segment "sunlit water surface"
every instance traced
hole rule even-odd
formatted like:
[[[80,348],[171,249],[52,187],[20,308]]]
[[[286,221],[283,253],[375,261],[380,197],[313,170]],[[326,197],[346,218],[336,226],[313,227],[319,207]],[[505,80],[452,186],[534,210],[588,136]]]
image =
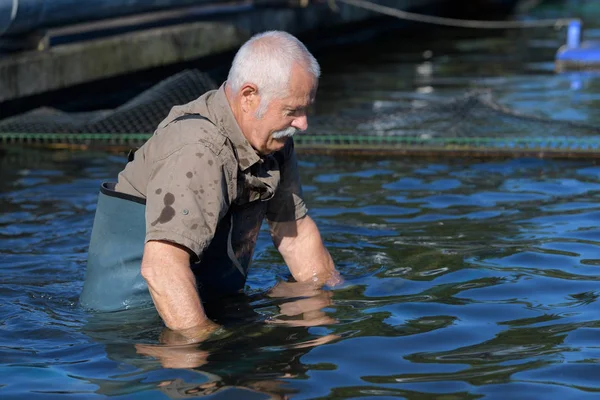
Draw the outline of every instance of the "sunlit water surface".
[[[310,293],[296,291],[265,230],[261,232],[245,295],[208,308],[224,330],[205,343],[191,346],[160,346],[161,322],[152,310],[132,310],[106,315],[89,315],[76,304],[84,280],[86,253],[100,180],[113,179],[125,163],[124,158],[105,154],[25,151],[0,158],[0,397],[8,399],[67,398],[123,398],[155,399],[206,396],[213,398],[282,398],[531,399],[600,399],[600,311],[599,307],[600,237],[600,168],[590,161],[499,160],[300,157],[306,201],[346,282],[339,287]],[[443,34],[435,40],[392,40],[377,46],[360,47],[324,60],[317,111],[321,116],[357,107],[363,109],[416,96],[452,97],[474,88],[491,88],[498,102],[527,113],[600,125],[600,82],[599,75],[575,73],[557,75],[552,72],[554,52],[564,38],[561,33],[538,31],[530,33],[502,33],[477,39]],[[549,8],[536,16],[556,16],[561,13]],[[600,37],[600,31],[590,29],[587,35]],[[433,57],[424,60],[424,50],[431,50]],[[276,283],[282,291],[269,292]]]

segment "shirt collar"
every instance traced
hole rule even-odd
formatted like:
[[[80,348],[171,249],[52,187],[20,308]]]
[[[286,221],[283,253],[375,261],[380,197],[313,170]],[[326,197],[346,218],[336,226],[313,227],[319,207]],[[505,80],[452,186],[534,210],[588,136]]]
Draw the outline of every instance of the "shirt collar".
[[[239,170],[244,171],[262,159],[260,157],[244,136],[234,116],[225,93],[226,81],[207,101],[207,107],[210,114],[209,118],[228,136],[232,143],[237,156]]]

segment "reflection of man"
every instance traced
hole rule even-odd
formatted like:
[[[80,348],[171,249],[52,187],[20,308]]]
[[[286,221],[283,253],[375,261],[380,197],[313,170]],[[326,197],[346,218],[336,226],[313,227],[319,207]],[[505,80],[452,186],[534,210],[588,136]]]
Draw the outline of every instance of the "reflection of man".
[[[279,313],[264,320],[264,315],[256,313],[245,296],[230,296],[220,301],[210,302],[205,310],[209,316],[217,316],[221,324],[228,325],[222,318],[228,319],[234,309],[235,319],[234,325],[246,324],[250,321],[284,325],[289,328],[297,328],[331,324],[338,322],[321,310],[331,305],[331,292],[325,291],[310,284],[294,282],[280,282],[266,294],[277,302]],[[160,361],[161,365],[166,368],[195,368],[204,365],[210,353],[198,347],[198,343],[192,343],[203,337],[196,337],[191,340],[177,331],[166,329],[160,335],[160,342],[169,346],[150,344],[135,344],[136,349],[139,354],[150,356]],[[314,337],[308,340],[300,340],[300,337],[310,333],[302,329],[295,331],[293,343],[285,343],[287,348],[308,348],[320,345],[338,339],[337,335],[332,334]],[[265,338],[261,324],[256,324],[255,332],[260,332],[261,339],[253,337],[252,342],[254,347]],[[248,327],[243,328],[246,335],[250,334]],[[269,345],[275,346],[273,342]],[[241,346],[246,348],[245,344]]]
[[[305,327],[323,322],[323,316],[314,311],[330,305],[326,291],[301,284],[285,282],[268,293],[251,297],[244,295],[230,296],[208,303],[206,309],[209,316],[214,316],[229,329],[202,343],[177,342],[177,333],[167,329],[161,334],[175,336],[163,341],[174,345],[157,344],[154,339],[157,326],[156,314],[153,309],[138,308],[112,313],[91,313],[81,331],[100,344],[108,359],[118,363],[126,372],[131,370],[125,365],[131,365],[137,373],[124,375],[122,385],[116,384],[114,380],[85,378],[99,386],[97,393],[109,396],[121,395],[143,390],[164,392],[169,398],[199,397],[220,391],[225,397],[259,398],[250,392],[265,393],[271,398],[285,398],[296,389],[287,386],[285,379],[304,376],[311,367],[303,364],[302,359],[312,348],[337,340],[340,336],[311,331]],[[151,372],[163,368],[178,368],[180,372],[173,374]],[[261,322],[272,321],[290,323],[284,328],[278,328]],[[314,304],[296,303],[299,297],[303,300],[314,297]],[[280,291],[288,294],[288,298],[280,298]],[[265,296],[278,296],[270,300]],[[267,317],[272,312],[277,314]]]
[[[285,32],[268,32],[254,37],[241,47],[234,60],[226,84],[185,105],[174,107],[152,137],[135,154],[134,158],[120,174],[116,185],[102,184],[90,246],[86,279],[81,299],[83,306],[98,310],[117,310],[153,302],[167,327],[192,340],[201,337],[214,328],[206,316],[201,300],[239,291],[243,288],[262,219],[267,218],[274,243],[297,281],[316,284],[336,283],[339,279],[330,255],[323,244],[318,230],[303,202],[292,135],[307,128],[307,109],[314,100],[320,71],[318,63],[300,41]]]

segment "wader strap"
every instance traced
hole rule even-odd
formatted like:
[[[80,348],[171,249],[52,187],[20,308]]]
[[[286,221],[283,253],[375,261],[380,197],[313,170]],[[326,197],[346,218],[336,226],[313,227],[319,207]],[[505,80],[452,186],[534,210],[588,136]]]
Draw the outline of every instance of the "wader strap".
[[[230,259],[235,266],[244,277],[246,276],[245,270],[244,269],[240,263],[233,249],[232,242],[232,235],[234,224],[233,214],[232,216],[231,214],[230,227],[227,240],[227,249],[228,255]]]
[[[212,124],[216,126],[216,124],[206,117],[200,114],[196,113],[188,113],[190,114],[185,114],[176,118],[171,121],[168,125],[174,122],[191,119],[200,119],[205,120]]]
[[[280,169],[282,165],[283,165],[285,160],[284,155],[282,152],[283,151],[278,151],[274,153],[273,152],[273,156],[276,160],[278,163]]]

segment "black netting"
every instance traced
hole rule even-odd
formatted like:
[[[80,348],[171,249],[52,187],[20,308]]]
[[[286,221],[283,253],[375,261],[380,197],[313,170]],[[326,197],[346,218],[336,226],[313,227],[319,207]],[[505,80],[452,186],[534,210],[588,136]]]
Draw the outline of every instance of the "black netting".
[[[80,113],[65,113],[59,110],[48,108],[37,109],[27,113],[0,121],[0,132],[13,133],[112,133],[116,134],[135,133],[152,133],[161,120],[165,118],[174,105],[184,104],[195,99],[204,93],[217,87],[208,75],[197,70],[186,70],[164,80],[121,106],[113,110],[99,111]]]
[[[315,135],[331,134],[347,136],[350,131],[357,137],[373,136],[380,137],[401,137],[422,140],[434,138],[508,139],[519,138],[546,138],[550,140],[554,137],[589,137],[600,135],[600,128],[594,126],[566,121],[561,121],[534,115],[526,115],[502,106],[495,101],[489,91],[474,91],[459,97],[444,100],[436,99],[414,99],[403,105],[377,110],[356,110],[344,113],[344,115],[312,118],[311,129]]]
[[[600,128],[583,124],[555,120],[542,116],[525,115],[502,106],[495,101],[490,92],[479,91],[448,99],[437,99],[430,97],[417,97],[397,102],[389,107],[355,109],[336,115],[311,117],[309,132],[297,136],[296,142],[299,148],[326,149],[331,151],[371,149],[386,151],[418,148],[439,153],[458,149],[499,150],[510,153],[525,149],[543,152],[567,153],[571,156],[577,153],[600,154]],[[174,105],[185,104],[217,86],[206,74],[196,70],[186,70],[165,80],[114,110],[99,111],[86,113],[66,113],[53,109],[41,109],[0,121],[0,141],[16,143],[107,145],[139,144],[147,138]]]

